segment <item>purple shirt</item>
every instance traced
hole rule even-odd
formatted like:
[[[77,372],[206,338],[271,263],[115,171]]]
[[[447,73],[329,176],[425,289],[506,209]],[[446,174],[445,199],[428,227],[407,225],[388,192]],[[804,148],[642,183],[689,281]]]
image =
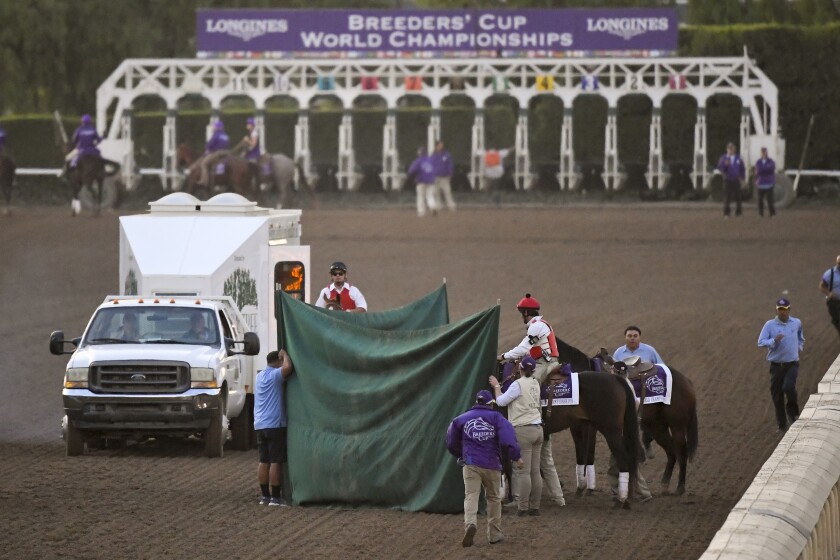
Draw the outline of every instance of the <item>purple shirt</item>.
[[[77,149],[79,156],[88,155],[100,155],[97,145],[102,140],[92,123],[91,125],[81,125],[75,130],[70,144]]]
[[[254,161],[258,160],[261,156],[261,152],[259,142],[259,136],[256,129],[248,135],[253,143],[253,147],[248,150],[245,155],[245,158],[250,161]]]
[[[418,157],[411,165],[407,174],[415,176],[415,182],[419,184],[434,184],[436,179],[435,166],[431,157],[425,154]]]
[[[512,424],[489,405],[476,404],[471,409],[455,418],[448,428],[446,438],[446,445],[449,452],[458,458],[462,458],[465,464],[493,470],[502,470],[500,457],[501,449],[507,447],[510,459],[514,462],[520,458],[521,453]]]
[[[206,153],[210,153],[221,150],[227,150],[229,147],[229,137],[224,131],[216,130],[206,144]]]
[[[437,177],[441,177],[448,178],[452,176],[454,167],[450,153],[444,149],[442,152],[435,151],[431,156],[435,171]]]
[[[743,161],[739,155],[735,154],[731,156],[728,154],[724,154],[720,159],[716,168],[723,174],[724,180],[729,181],[737,181],[745,179],[745,167]]]
[[[756,173],[756,183],[759,189],[775,187],[775,176],[776,166],[774,160],[768,157],[760,159],[755,163]]]

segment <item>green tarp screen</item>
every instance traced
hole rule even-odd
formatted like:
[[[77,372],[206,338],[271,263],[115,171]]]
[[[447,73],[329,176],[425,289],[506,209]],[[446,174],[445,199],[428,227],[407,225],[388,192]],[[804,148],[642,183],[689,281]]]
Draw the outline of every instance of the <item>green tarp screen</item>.
[[[442,284],[441,287],[421,298],[402,307],[390,310],[362,313],[340,313],[337,318],[344,321],[361,326],[383,330],[417,330],[447,324],[449,320],[446,284]],[[315,307],[318,311],[330,314],[336,313],[334,311]]]
[[[445,432],[450,420],[470,407],[475,392],[486,385],[486,376],[494,370],[500,308],[494,307],[452,324],[414,331],[387,331],[354,325],[335,317],[342,313],[323,313],[282,293],[281,329],[287,342],[285,347],[294,361],[295,373],[287,382],[288,434],[288,467],[295,504],[347,504],[397,508],[408,511],[443,512],[463,511],[463,481],[461,471],[445,448]]]

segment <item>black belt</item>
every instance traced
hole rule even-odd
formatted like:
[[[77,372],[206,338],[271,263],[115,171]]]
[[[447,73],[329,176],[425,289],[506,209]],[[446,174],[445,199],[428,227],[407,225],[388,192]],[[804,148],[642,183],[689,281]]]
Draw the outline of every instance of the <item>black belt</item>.
[[[771,365],[778,366],[788,366],[796,364],[798,364],[798,361],[792,361],[788,362],[771,362]]]

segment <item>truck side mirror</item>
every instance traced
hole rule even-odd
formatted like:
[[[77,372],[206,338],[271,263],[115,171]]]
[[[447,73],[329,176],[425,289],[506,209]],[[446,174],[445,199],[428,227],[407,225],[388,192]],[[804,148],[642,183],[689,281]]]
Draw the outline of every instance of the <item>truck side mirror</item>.
[[[240,341],[236,341],[226,338],[224,338],[227,355],[255,355],[259,354],[260,348],[260,342],[257,334],[253,332],[246,332],[244,335],[244,340]],[[232,347],[237,343],[242,343],[244,347],[243,351],[237,351]]]
[[[69,341],[64,341],[64,332],[59,330],[51,333],[49,343],[50,352],[55,355],[72,354],[80,342],[81,338],[76,338]],[[65,350],[65,344],[71,344],[75,348],[72,350]]]

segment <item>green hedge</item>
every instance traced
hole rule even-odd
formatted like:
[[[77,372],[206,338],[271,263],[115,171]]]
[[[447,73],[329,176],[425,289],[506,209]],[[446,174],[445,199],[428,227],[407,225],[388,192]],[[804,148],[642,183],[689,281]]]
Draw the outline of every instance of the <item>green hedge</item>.
[[[840,169],[840,152],[835,148],[840,134],[840,98],[833,92],[840,81],[840,23],[816,27],[770,25],[688,28],[680,31],[680,56],[741,56],[745,45],[760,67],[780,89],[780,120],[787,143],[787,167],[797,166],[811,113],[817,116],[806,161],[807,167]],[[10,151],[21,167],[54,167],[61,164],[61,152],[55,143],[52,119],[47,115],[4,116],[0,122],[7,130]],[[529,140],[535,165],[557,164],[564,102],[554,96],[542,95],[532,98],[527,108],[530,119]],[[618,109],[618,147],[623,164],[647,164],[651,102],[643,95],[622,97]],[[663,102],[663,145],[665,162],[691,164],[696,102],[688,95],[669,95]],[[572,107],[575,125],[574,148],[579,164],[602,162],[607,102],[598,95],[579,96]],[[357,101],[353,116],[357,162],[362,166],[381,164],[382,130],[387,114],[380,98],[371,97]],[[343,112],[335,99],[327,97],[310,111],[312,161],[317,165],[336,165],[338,148],[338,128]],[[470,98],[455,95],[445,99],[441,111],[443,136],[457,163],[467,167],[475,108]],[[137,101],[134,121],[137,161],[141,167],[161,165],[162,128],[165,117],[161,101]],[[412,162],[417,147],[426,143],[426,130],[430,117],[428,102],[420,96],[409,96],[397,111],[398,148],[402,165]],[[707,101],[709,164],[715,161],[727,141],[738,138],[741,106],[734,96],[714,96]],[[485,104],[486,144],[503,148],[514,144],[518,107],[516,101],[506,96],[493,96]],[[298,111],[287,99],[267,107],[267,150],[291,154]],[[195,153],[203,150],[205,127],[211,115],[206,100],[188,100],[177,118],[177,142],[187,142]],[[245,120],[253,111],[239,103],[223,108],[223,119],[234,142],[245,133]],[[71,133],[77,122],[69,118],[64,124]]]

